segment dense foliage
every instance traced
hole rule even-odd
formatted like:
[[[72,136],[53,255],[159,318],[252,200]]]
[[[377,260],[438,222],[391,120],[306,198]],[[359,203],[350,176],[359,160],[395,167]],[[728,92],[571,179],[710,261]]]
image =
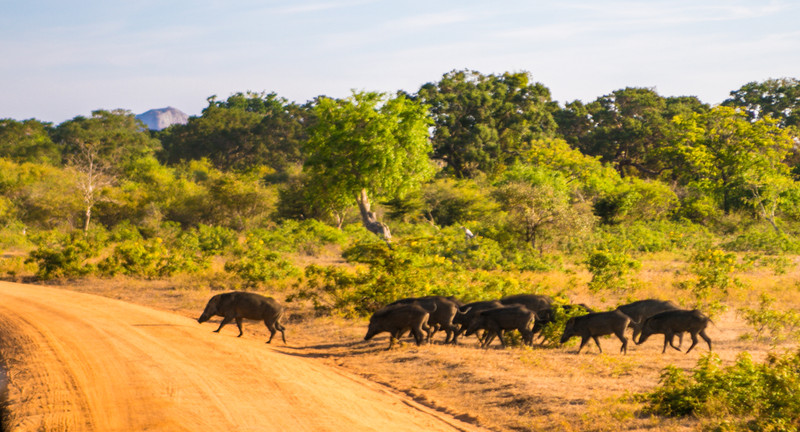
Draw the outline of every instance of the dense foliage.
[[[764,431],[796,431],[800,429],[800,393],[796,392],[800,385],[800,351],[781,355],[772,355],[762,364],[755,363],[749,355],[744,353],[730,366],[722,367],[720,358],[712,353],[702,357],[688,375],[680,369],[672,366],[663,370],[660,387],[642,397],[650,412],[668,416],[702,415],[714,424],[708,429],[719,430]]]
[[[635,287],[640,253],[691,251],[681,287],[698,307],[717,308],[732,285],[732,253],[784,254],[800,252],[800,194],[796,97],[800,83],[790,78],[745,84],[720,106],[711,107],[692,97],[663,97],[653,89],[631,87],[614,91],[589,103],[552,101],[549,89],[524,72],[485,75],[476,71],[456,70],[422,86],[416,94],[355,91],[344,100],[321,96],[301,105],[272,93],[236,93],[223,100],[211,96],[201,116],[152,134],[126,110],[101,110],[54,125],[33,120],[0,120],[0,223],[2,244],[28,255],[26,265],[40,278],[125,275],[152,278],[181,273],[224,271],[241,285],[264,285],[276,280],[319,288],[335,310],[357,300],[377,305],[399,295],[445,292],[471,298],[517,290],[521,273],[559,268],[566,261],[591,272],[590,289],[617,293]],[[313,266],[297,257],[321,257],[330,253],[348,262]],[[24,271],[19,260],[0,260],[7,275]],[[381,234],[386,242],[377,244],[371,233]]]

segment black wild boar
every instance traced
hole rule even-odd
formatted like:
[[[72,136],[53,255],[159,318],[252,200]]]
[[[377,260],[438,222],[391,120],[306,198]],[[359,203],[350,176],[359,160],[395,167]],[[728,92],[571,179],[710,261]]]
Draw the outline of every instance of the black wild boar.
[[[421,344],[424,338],[422,332],[430,333],[430,327],[428,326],[429,312],[417,303],[399,304],[387,306],[377,311],[371,316],[367,333],[363,340],[369,340],[376,335],[383,332],[390,332],[390,343],[388,349],[392,348],[396,340],[400,338],[403,332],[410,329],[418,346]]]
[[[267,343],[270,343],[277,331],[281,332],[283,342],[286,343],[285,339],[284,326],[279,322],[285,308],[272,298],[249,292],[230,292],[213,296],[208,302],[202,314],[198,319],[199,324],[205,322],[215,315],[224,317],[222,321],[215,332],[219,332],[225,325],[235,319],[239,332],[238,338],[242,336],[242,319],[263,320],[271,334]]]
[[[566,315],[573,314],[578,315],[575,311],[579,311],[582,313],[591,313],[596,311],[584,304],[565,304],[563,305],[554,305],[537,313],[538,318],[534,324],[533,333],[535,335],[540,334],[545,326],[556,321],[557,317],[556,315],[559,308],[561,313]],[[544,337],[542,334],[542,345],[545,341]]]
[[[681,308],[673,302],[654,299],[646,299],[637,301],[624,305],[618,307],[617,309],[631,318],[631,322],[629,326],[633,328],[633,340],[636,341],[641,331],[644,320],[658,313],[670,310],[677,310]],[[682,339],[682,333],[677,335]]]
[[[705,332],[706,327],[711,320],[705,315],[697,310],[671,310],[656,314],[646,319],[643,324],[641,334],[639,340],[635,342],[637,345],[643,343],[653,334],[664,334],[664,345],[662,351],[664,354],[667,344],[679,351],[681,350],[673,345],[673,340],[674,335],[684,332],[690,332],[692,339],[692,344],[686,352],[687,353],[691,351],[698,341],[697,337],[698,333],[707,343],[711,351],[711,341]]]
[[[483,310],[477,316],[472,322],[464,335],[468,336],[481,329],[488,331],[481,345],[483,348],[487,348],[495,336],[499,337],[502,347],[506,347],[503,337],[505,331],[510,330],[517,330],[521,333],[524,343],[528,345],[532,345],[532,338],[533,334],[531,328],[536,318],[536,313],[519,304]]]
[[[531,311],[538,313],[541,311],[551,307],[553,303],[553,298],[547,295],[525,294],[518,294],[505,297],[500,300],[501,303],[505,305],[521,304]]]
[[[504,307],[504,305],[498,301],[493,300],[491,301],[480,301],[467,304],[458,309],[460,313],[455,316],[453,320],[454,325],[458,326],[458,330],[455,332],[452,343],[457,343],[457,337],[464,333],[468,329],[472,322],[476,320],[480,312],[489,309]]]
[[[405,304],[418,304],[425,309],[429,313],[428,324],[431,328],[431,332],[428,336],[428,342],[433,337],[438,330],[444,330],[446,334],[445,344],[451,342],[458,328],[454,323],[455,318],[460,312],[459,308],[460,304],[455,298],[440,296],[427,296],[421,297],[400,299],[386,306]]]
[[[597,338],[598,336],[614,334],[623,342],[619,352],[627,353],[627,339],[624,334],[625,330],[630,322],[630,317],[617,310],[607,312],[599,312],[571,318],[567,321],[564,332],[560,341],[562,344],[569,340],[572,336],[579,336],[582,338],[578,353],[587,343],[590,338],[594,340],[602,354],[602,349]]]

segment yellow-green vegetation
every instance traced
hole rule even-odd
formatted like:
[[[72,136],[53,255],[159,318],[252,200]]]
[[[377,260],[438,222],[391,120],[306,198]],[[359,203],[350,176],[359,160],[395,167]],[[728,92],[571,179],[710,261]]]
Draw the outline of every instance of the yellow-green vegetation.
[[[0,276],[16,280],[182,280],[203,294],[220,289],[272,290],[308,314],[359,321],[385,304],[406,296],[449,295],[465,302],[494,299],[517,293],[548,294],[561,306],[583,302],[600,311],[643,298],[668,299],[711,316],[742,324],[726,352],[767,349],[798,341],[800,295],[797,268],[800,245],[800,198],[797,101],[780,97],[800,88],[794,79],[747,84],[722,105],[712,107],[693,97],[661,97],[653,89],[624,88],[589,103],[551,101],[548,88],[525,73],[486,75],[473,71],[452,71],[411,95],[358,92],[343,100],[320,97],[302,106],[271,93],[237,93],[222,101],[212,97],[201,115],[157,133],[146,131],[130,112],[101,110],[55,125],[29,120],[0,119]],[[544,350],[574,368],[565,375],[619,380],[649,366],[633,357],[600,356],[577,365],[556,343],[564,323],[579,310],[555,308],[553,321],[542,330]],[[556,360],[526,354],[514,361],[557,373]],[[631,419],[630,398],[604,416],[612,426]],[[690,366],[682,364],[661,388],[690,387],[678,372]],[[762,375],[790,360],[779,357],[752,368]],[[706,405],[693,407],[690,414],[701,417],[723,402],[712,398]],[[621,400],[618,395],[593,401],[596,412]],[[569,421],[570,428],[604,430],[614,427]],[[536,405],[530,398],[505,401],[520,410]],[[745,421],[777,429],[769,419],[752,418]],[[651,412],[666,417],[679,411],[655,407]],[[565,418],[554,408],[549,425]],[[711,359],[697,367],[708,370]]]

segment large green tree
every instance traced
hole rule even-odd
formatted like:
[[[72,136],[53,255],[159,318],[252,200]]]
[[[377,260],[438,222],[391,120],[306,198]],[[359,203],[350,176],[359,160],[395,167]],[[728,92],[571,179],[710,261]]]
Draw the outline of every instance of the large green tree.
[[[126,166],[141,158],[152,156],[160,147],[159,141],[151,136],[141,121],[137,120],[133,114],[125,110],[98,110],[93,112],[90,118],[80,116],[60,124],[53,133],[57,141],[63,148],[64,157],[69,169],[74,173],[85,208],[84,231],[88,232],[92,214],[92,210],[99,200],[103,199],[104,190],[116,183]]]
[[[750,122],[748,114],[739,109],[719,106],[706,113],[675,116],[675,129],[670,151],[675,162],[671,176],[689,186],[700,190],[714,197],[726,213],[737,207],[749,205],[755,208],[774,225],[775,211],[771,210],[791,183],[788,167],[783,163],[793,146],[793,139],[786,129],[780,127],[777,120],[770,117]]]
[[[175,125],[168,128],[159,135],[164,145],[163,160],[169,163],[207,158],[219,169],[241,169],[256,165],[267,165],[282,173],[289,164],[301,163],[301,143],[306,139],[306,130],[309,123],[309,108],[291,103],[273,93],[248,93],[235,93],[222,102],[214,96],[208,98],[208,105],[199,117],[192,117],[186,125]]]
[[[559,132],[566,140],[586,154],[600,157],[605,162],[612,164],[622,175],[655,176],[664,168],[661,151],[665,145],[671,124],[672,117],[678,114],[707,111],[708,107],[695,98],[689,97],[663,98],[654,89],[629,87],[598,98],[585,106],[579,100],[568,104],[554,115],[559,125]]]
[[[770,116],[778,120],[781,126],[791,126],[800,127],[800,81],[794,78],[782,78],[778,79],[771,79],[761,82],[749,82],[737,90],[730,92],[730,98],[725,100],[722,105],[727,106],[744,108],[751,120],[757,120]]]
[[[402,95],[391,97],[384,94],[372,92],[354,92],[348,99],[319,98],[314,107],[316,123],[311,129],[304,151],[307,156],[304,166],[307,179],[308,190],[313,202],[334,208],[346,202],[358,204],[363,224],[368,230],[389,240],[391,236],[388,226],[378,220],[371,208],[371,199],[385,199],[402,196],[433,176],[434,169],[428,157],[431,149],[427,133],[431,123],[425,106]]]
[[[11,119],[0,119],[0,157],[8,158],[17,162],[42,162],[52,164],[60,163],[61,156],[60,152],[50,135],[52,127],[49,123],[44,123],[34,119],[19,121]]]
[[[458,178],[473,177],[482,172],[492,174],[502,170],[520,158],[528,148],[531,140],[552,135],[556,126],[551,112],[557,107],[551,100],[550,90],[540,83],[532,83],[530,75],[525,72],[496,75],[484,75],[476,71],[463,70],[446,73],[439,82],[424,84],[418,92],[419,99],[430,106],[435,125],[433,136],[434,158],[444,161],[449,171]]]

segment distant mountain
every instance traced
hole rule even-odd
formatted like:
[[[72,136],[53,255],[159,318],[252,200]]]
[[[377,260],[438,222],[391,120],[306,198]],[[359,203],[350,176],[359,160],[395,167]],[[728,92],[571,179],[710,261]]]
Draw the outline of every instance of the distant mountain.
[[[171,107],[166,108],[152,109],[136,116],[136,118],[144,122],[150,130],[155,130],[159,131],[173,124],[186,124],[188,121],[188,115],[178,109]]]

